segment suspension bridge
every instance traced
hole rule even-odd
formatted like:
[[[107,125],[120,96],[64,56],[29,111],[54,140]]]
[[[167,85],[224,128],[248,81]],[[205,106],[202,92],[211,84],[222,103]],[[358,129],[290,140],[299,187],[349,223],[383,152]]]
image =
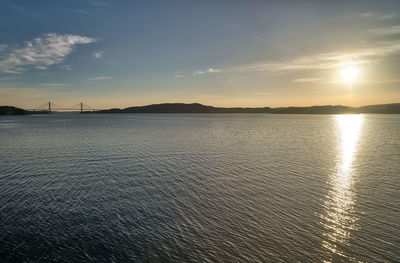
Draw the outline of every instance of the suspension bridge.
[[[44,104],[37,107],[31,110],[33,111],[50,112],[48,113],[55,112],[82,112],[80,113],[91,111],[95,111],[96,109],[82,102],[76,104],[70,107],[63,107],[56,104],[50,101]]]

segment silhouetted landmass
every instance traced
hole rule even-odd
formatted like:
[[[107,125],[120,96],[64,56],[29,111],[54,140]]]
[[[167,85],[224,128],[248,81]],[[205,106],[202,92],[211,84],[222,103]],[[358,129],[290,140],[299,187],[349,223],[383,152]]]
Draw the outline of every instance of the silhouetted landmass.
[[[165,103],[161,104],[154,104],[145,106],[131,107],[120,110],[118,109],[113,109],[110,111],[133,113],[266,113],[271,108],[265,107],[267,108],[228,108],[208,106],[197,103],[188,104],[182,103]]]
[[[29,114],[29,112],[23,109],[11,106],[0,106],[0,115],[25,115]]]
[[[20,115],[39,114],[47,114],[51,113],[51,112],[44,110],[34,111],[30,111],[19,108],[12,106],[0,106],[0,115]]]
[[[268,113],[269,107],[261,108],[228,108],[208,106],[197,103],[188,104],[182,103],[164,103],[162,104],[155,104],[144,106],[129,107],[124,109],[114,109],[98,111],[104,113]]]
[[[230,108],[208,106],[197,103],[186,104],[184,103],[164,103],[162,104],[155,104],[144,106],[129,107],[124,109],[113,108],[108,110],[90,111],[82,112],[85,113],[258,113],[281,114],[356,114],[360,113],[369,114],[400,114],[400,103],[373,105],[358,107],[353,107],[337,105],[314,106],[306,107],[285,107],[273,108],[267,107],[245,108],[236,107]],[[15,115],[38,114],[46,114],[51,112],[45,111],[30,111],[10,106],[0,106],[0,115]]]
[[[400,103],[392,103],[394,104],[389,104],[373,105],[363,106],[358,108],[359,112],[362,113],[370,113],[389,114],[399,114],[400,112]]]
[[[288,107],[276,108],[272,109],[271,113],[274,114],[350,114],[359,113],[356,109],[351,107],[338,105],[333,106],[329,105],[325,106],[321,106],[301,107]]]
[[[115,109],[95,111],[98,113],[259,113],[282,114],[343,114],[366,113],[375,114],[373,113],[396,114],[400,114],[400,103],[364,106],[360,107],[352,107],[337,105],[316,106],[306,107],[288,107],[272,108],[268,107],[248,108],[228,108],[208,106],[197,103],[188,104],[182,103],[164,103],[162,104],[155,104],[144,106],[129,107],[124,109],[113,108]]]

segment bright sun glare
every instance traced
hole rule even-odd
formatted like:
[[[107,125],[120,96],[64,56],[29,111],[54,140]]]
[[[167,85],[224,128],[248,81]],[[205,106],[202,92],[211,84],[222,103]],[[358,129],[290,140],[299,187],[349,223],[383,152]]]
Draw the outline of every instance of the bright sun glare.
[[[345,67],[341,69],[340,75],[343,82],[352,83],[353,83],[356,81],[359,74],[359,70],[356,66],[352,65],[348,65],[350,66],[345,66]]]

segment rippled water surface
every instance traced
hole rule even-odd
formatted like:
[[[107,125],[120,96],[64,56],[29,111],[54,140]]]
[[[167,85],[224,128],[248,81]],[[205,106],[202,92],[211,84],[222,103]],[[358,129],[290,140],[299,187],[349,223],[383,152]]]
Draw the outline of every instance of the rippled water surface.
[[[278,115],[256,114],[109,114],[55,114],[37,116],[5,116],[0,119],[0,261],[57,262],[91,261],[96,262],[325,262],[400,262],[400,115]]]

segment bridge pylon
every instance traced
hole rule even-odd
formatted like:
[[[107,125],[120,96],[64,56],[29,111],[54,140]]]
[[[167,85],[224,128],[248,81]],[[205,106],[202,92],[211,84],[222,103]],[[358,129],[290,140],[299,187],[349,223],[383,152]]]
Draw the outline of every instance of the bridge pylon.
[[[94,111],[96,110],[92,107],[82,102],[76,104],[71,107],[65,108],[67,107],[62,107],[50,101],[49,101],[44,104],[40,106],[33,109],[34,110],[46,111],[50,113],[61,111],[73,111],[77,112],[84,113],[88,111]]]

